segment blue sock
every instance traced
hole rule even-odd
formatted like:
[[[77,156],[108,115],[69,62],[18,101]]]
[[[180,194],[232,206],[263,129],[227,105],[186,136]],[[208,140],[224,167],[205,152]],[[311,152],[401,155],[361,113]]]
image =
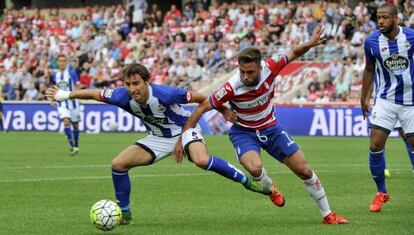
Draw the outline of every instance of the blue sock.
[[[239,182],[243,184],[246,182],[247,178],[240,170],[233,166],[229,163],[215,156],[210,156],[206,170],[209,171],[213,171],[223,176],[236,182]]]
[[[66,126],[64,126],[64,132],[71,147],[74,147],[72,136],[72,131],[70,125]]]
[[[78,147],[79,137],[80,133],[78,129],[74,129],[73,132],[74,147]]]
[[[406,146],[407,152],[409,156],[411,161],[412,167],[414,170],[414,153],[411,149],[411,147],[407,140],[405,139],[404,138],[404,142]]]
[[[131,190],[131,186],[128,171],[122,171],[112,168],[112,177],[115,190],[115,194],[117,202],[121,209],[122,211],[129,210],[129,208],[130,202],[129,197]]]
[[[387,192],[385,184],[385,178],[384,174],[385,164],[384,150],[374,153],[370,151],[369,154],[369,163],[372,176],[377,186],[377,188],[378,192],[382,192],[387,193]]]

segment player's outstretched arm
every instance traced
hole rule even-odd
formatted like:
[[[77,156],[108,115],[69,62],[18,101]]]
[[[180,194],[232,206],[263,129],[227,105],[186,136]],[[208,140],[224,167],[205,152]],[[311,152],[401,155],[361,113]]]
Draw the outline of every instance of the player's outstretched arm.
[[[300,44],[288,52],[287,57],[288,55],[288,61],[290,62],[303,55],[307,52],[313,47],[317,46],[326,41],[326,38],[322,37],[324,30],[319,24],[314,30],[310,40],[309,41],[302,44]]]
[[[365,118],[367,117],[369,113],[370,103],[370,98],[372,93],[373,87],[373,79],[375,68],[375,64],[367,60],[366,63],[363,75],[363,79],[361,97],[360,101],[361,103],[361,108],[364,119]]]
[[[69,99],[90,99],[100,101],[100,96],[101,90],[97,89],[76,90],[71,92],[67,91],[64,91],[55,86],[52,87],[47,89],[46,92],[46,97],[55,101],[63,101]]]

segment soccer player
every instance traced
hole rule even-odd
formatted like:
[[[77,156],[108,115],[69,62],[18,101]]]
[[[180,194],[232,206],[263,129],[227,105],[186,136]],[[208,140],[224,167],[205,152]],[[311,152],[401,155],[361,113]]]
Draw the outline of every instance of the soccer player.
[[[277,122],[274,113],[274,91],[276,83],[276,76],[284,66],[324,41],[321,37],[323,30],[318,26],[315,30],[310,41],[297,46],[285,55],[276,56],[263,61],[261,53],[257,48],[246,48],[238,54],[239,72],[233,76],[219,89],[215,91],[212,95],[196,108],[183,128],[184,134],[187,129],[194,127],[203,113],[229,102],[232,109],[238,118],[229,131],[230,139],[236,151],[237,156],[240,162],[255,180],[263,182],[267,185],[275,185],[263,167],[260,153],[261,147],[265,150],[274,158],[283,163],[302,179],[307,190],[314,199],[321,211],[323,224],[339,224],[348,223],[348,221],[330,210],[324,188],[314,171],[310,167],[306,161],[303,153],[295,142]],[[273,186],[278,195],[272,198],[277,206],[285,205],[284,197],[277,188]],[[183,157],[176,155],[178,159]]]
[[[79,124],[80,118],[79,101],[75,99],[73,100],[68,100],[57,102],[57,108],[60,118],[63,122],[64,126],[64,132],[66,136],[70,146],[70,156],[77,156],[79,152]],[[79,85],[79,79],[77,73],[67,65],[67,57],[61,53],[58,57],[58,71],[52,74],[51,79],[51,83],[55,85],[60,89],[64,91],[75,91]]]
[[[95,89],[89,90],[65,91],[55,87],[47,89],[46,96],[57,101],[63,101],[73,99],[91,99],[115,105],[123,109],[142,120],[150,134],[124,150],[112,161],[112,177],[117,201],[122,210],[122,224],[128,224],[132,221],[129,199],[131,188],[128,172],[131,168],[153,164],[171,154],[178,140],[184,124],[192,112],[183,109],[180,104],[191,103],[200,103],[207,98],[198,93],[168,86],[149,84],[150,74],[146,67],[140,64],[132,64],[127,67],[124,72],[125,87],[101,90]],[[198,125],[189,135],[183,134],[191,138],[184,138],[185,145],[190,147],[194,163],[199,167],[206,170],[215,172],[229,179],[240,183],[246,188],[252,191],[270,195],[272,188],[264,185],[263,183],[254,181],[232,165],[216,156],[208,156],[206,146],[192,140],[195,139],[202,139]],[[220,110],[227,118],[231,119],[233,113],[223,106]],[[192,148],[194,144],[199,149]],[[198,152],[204,154],[199,156]]]
[[[389,134],[394,128],[397,121],[400,121],[401,125],[405,132],[408,143],[413,150],[414,140],[414,120],[412,117],[414,114],[414,90],[412,79],[414,75],[414,63],[413,59],[414,49],[414,30],[407,28],[398,26],[398,11],[395,5],[386,3],[380,6],[377,11],[378,27],[379,29],[367,37],[364,44],[366,63],[363,76],[363,81],[361,97],[361,107],[364,117],[368,117],[370,105],[370,91],[373,81],[375,88],[375,103],[371,111],[370,120],[371,134],[370,132],[369,164],[371,173],[377,187],[377,192],[368,209],[373,212],[380,212],[383,206],[390,198],[386,188],[384,173],[385,166],[384,147]]]

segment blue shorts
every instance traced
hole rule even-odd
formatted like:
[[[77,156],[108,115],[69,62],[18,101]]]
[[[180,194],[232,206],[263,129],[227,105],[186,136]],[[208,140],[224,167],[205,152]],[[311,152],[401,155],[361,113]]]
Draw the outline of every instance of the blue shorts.
[[[248,129],[237,125],[233,125],[230,129],[229,133],[229,137],[236,151],[237,156],[239,160],[246,152],[251,151],[256,151],[260,156],[260,149],[262,148],[278,161],[282,162],[285,157],[289,157],[294,153],[299,150],[299,146],[295,142],[284,130],[279,124],[275,125],[259,131]]]

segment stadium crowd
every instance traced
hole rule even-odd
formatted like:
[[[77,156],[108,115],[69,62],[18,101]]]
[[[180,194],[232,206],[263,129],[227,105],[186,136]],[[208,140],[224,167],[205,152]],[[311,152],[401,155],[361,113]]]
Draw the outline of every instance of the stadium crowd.
[[[162,12],[156,4],[148,5],[146,1],[131,1],[141,3],[130,6],[97,6],[90,8],[78,9],[77,13],[69,16],[65,12],[58,9],[36,10],[27,10],[5,9],[0,20],[0,91],[4,100],[45,100],[44,91],[50,84],[50,73],[57,69],[57,56],[62,53],[69,57],[71,66],[78,73],[80,80],[80,88],[92,88],[113,87],[122,85],[122,67],[134,61],[142,63],[151,70],[151,83],[184,86],[191,84],[193,90],[212,82],[212,68],[219,63],[235,56],[239,50],[247,47],[254,46],[282,54],[284,46],[290,46],[307,41],[318,22],[324,26],[327,42],[319,59],[330,63],[326,77],[311,73],[311,83],[303,90],[299,90],[292,103],[311,102],[322,103],[336,101],[345,101],[358,99],[360,93],[362,73],[364,66],[363,42],[365,37],[376,28],[376,7],[385,1],[376,1],[368,4],[361,2],[355,7],[345,4],[330,3],[325,1],[315,3],[288,1],[270,1],[263,3],[238,4],[234,3],[195,4],[189,0],[182,11],[173,5],[167,12]],[[406,1],[398,6],[401,10],[400,23],[408,27],[414,27],[414,2]],[[340,57],[327,52],[341,48]]]

